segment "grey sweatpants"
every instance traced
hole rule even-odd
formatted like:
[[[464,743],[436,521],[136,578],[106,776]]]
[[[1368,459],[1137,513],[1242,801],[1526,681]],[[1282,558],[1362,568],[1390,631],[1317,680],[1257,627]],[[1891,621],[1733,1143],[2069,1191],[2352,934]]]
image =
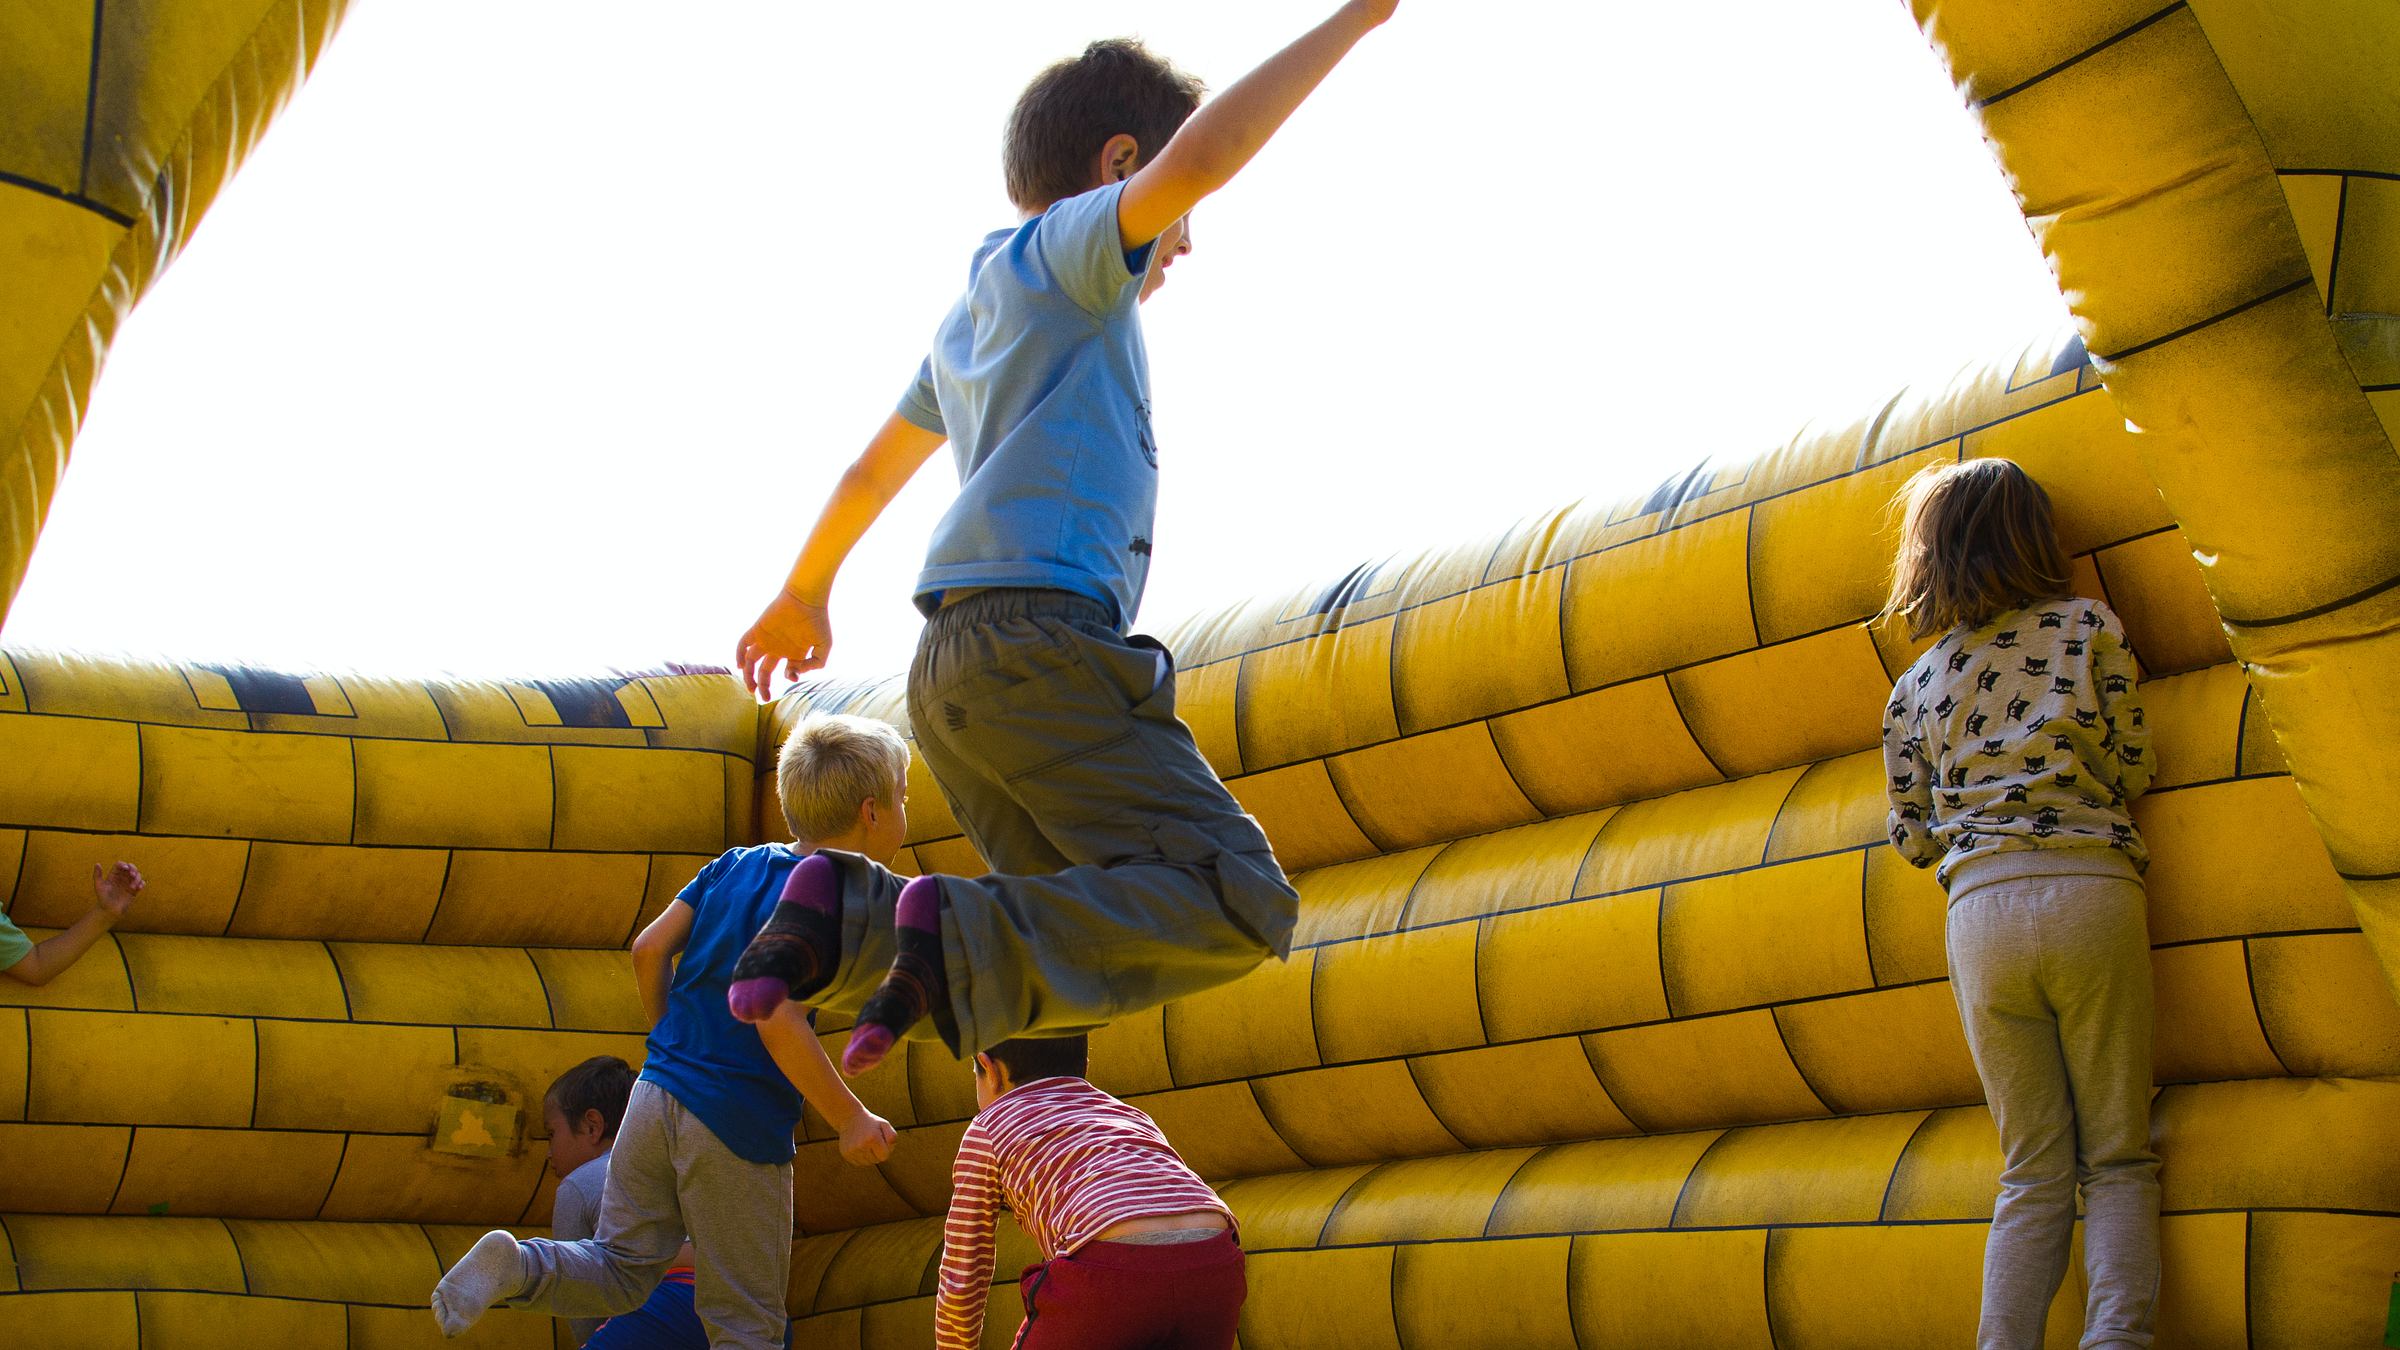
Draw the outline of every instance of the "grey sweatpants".
[[[1967,1039],[1998,1128],[2004,1167],[1985,1258],[1979,1350],[2039,1350],[2047,1314],[2069,1260],[2079,1182],[2085,1210],[2085,1265],[2089,1288],[2082,1346],[2150,1347],[2160,1273],[2158,1159],[2150,1149],[2153,1008],[2145,894],[2130,864],[2111,849],[2021,851],[1972,859],[1954,875],[1947,923],[1949,968]]]
[[[524,1292],[505,1303],[565,1317],[607,1317],[639,1308],[657,1286],[687,1236],[694,1246],[695,1304],[713,1347],[780,1350],[786,1337],[785,1301],[791,1248],[792,1167],[749,1162],[732,1153],[669,1093],[649,1081],[636,1081],[615,1139],[595,1236],[578,1242],[524,1239],[519,1246],[529,1279]]]
[[[1020,1034],[1069,1034],[1230,981],[1271,955],[1288,955],[1298,902],[1262,831],[1219,782],[1174,710],[1172,667],[1157,642],[1116,633],[1102,605],[1061,591],[1002,589],[967,595],[929,618],[909,677],[907,698],[919,749],[967,836],[996,872],[977,878],[942,876],[948,1008],[931,1019],[953,1052],[962,1056]],[[843,968],[824,1006],[844,1011],[873,957],[856,944],[889,943],[858,911],[887,905],[881,885],[847,866],[845,944]]]

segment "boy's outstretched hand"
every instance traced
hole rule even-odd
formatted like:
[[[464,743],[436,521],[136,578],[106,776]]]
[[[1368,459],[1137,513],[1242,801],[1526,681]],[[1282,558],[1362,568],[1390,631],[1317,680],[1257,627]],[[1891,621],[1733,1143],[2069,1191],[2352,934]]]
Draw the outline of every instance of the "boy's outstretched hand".
[[[120,861],[105,869],[99,864],[93,865],[93,885],[99,908],[112,920],[122,918],[129,910],[135,898],[147,885],[138,869],[131,862]]]
[[[889,1158],[896,1139],[896,1131],[888,1121],[872,1112],[862,1109],[841,1131],[839,1150],[846,1162],[856,1166],[870,1166]]]
[[[803,601],[787,590],[781,592],[742,637],[737,647],[737,665],[747,690],[756,698],[766,699],[780,667],[786,679],[791,679],[824,666],[833,642],[828,607]]]

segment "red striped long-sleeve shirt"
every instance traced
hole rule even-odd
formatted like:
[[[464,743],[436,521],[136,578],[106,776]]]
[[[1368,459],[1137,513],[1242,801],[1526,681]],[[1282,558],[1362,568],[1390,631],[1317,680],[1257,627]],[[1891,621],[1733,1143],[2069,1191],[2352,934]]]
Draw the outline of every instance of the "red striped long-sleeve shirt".
[[[1052,1077],[1014,1087],[977,1116],[963,1136],[954,1169],[936,1304],[936,1343],[940,1350],[970,1350],[979,1345],[995,1262],[997,1213],[1004,1204],[1048,1260],[1070,1254],[1108,1228],[1129,1219],[1211,1210],[1233,1217],[1220,1198],[1181,1160],[1148,1115],[1078,1078]]]

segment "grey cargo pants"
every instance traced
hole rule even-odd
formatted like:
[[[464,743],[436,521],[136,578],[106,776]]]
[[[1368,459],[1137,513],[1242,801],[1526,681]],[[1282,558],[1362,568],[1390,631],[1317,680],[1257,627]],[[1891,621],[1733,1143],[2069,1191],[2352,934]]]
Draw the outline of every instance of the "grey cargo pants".
[[[944,953],[951,1000],[942,1038],[962,1057],[1016,1035],[1077,1032],[1233,980],[1269,955],[1288,956],[1298,902],[1263,833],[1218,780],[1174,710],[1172,667],[1158,643],[1117,633],[1102,605],[1062,591],[1000,589],[965,596],[930,617],[909,676],[908,701],[919,748],[968,838],[996,872],[977,878],[944,876]],[[824,1005],[844,1011],[889,945],[888,882],[846,865],[845,960]]]

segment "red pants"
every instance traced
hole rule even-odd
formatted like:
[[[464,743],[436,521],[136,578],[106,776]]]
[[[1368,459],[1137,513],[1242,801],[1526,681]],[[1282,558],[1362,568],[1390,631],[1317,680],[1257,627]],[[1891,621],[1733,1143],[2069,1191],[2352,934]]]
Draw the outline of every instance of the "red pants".
[[[1243,1253],[1230,1231],[1205,1241],[1162,1245],[1092,1242],[1070,1255],[1027,1268],[1019,1282],[1027,1316],[1014,1344],[1018,1350],[1231,1350],[1246,1289]]]

